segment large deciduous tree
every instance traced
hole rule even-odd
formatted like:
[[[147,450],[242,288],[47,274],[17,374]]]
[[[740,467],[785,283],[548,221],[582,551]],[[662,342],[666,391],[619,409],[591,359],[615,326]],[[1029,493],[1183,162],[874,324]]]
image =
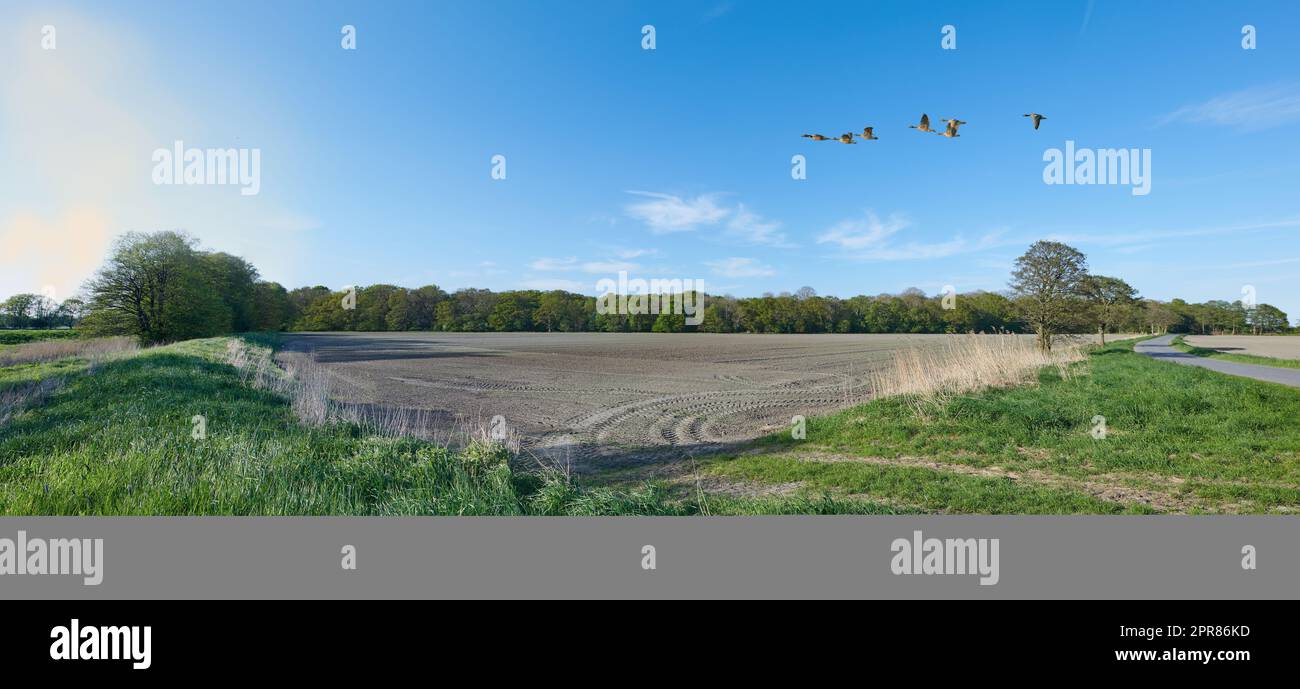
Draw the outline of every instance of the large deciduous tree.
[[[1037,241],[1016,261],[1010,286],[1017,299],[1017,307],[1022,317],[1035,331],[1039,348],[1045,351],[1051,349],[1053,336],[1070,323],[1077,309],[1082,283],[1087,274],[1087,262],[1084,254],[1066,244],[1050,241]]]
[[[196,250],[196,240],[183,233],[164,231],[150,234],[128,233],[115,242],[109,260],[85,286],[90,298],[82,327],[96,334],[131,334],[148,343],[164,342],[229,333],[234,325],[232,307],[226,300],[229,294],[242,301],[244,293],[251,294],[251,282],[257,273],[241,259],[222,254],[206,254]]]

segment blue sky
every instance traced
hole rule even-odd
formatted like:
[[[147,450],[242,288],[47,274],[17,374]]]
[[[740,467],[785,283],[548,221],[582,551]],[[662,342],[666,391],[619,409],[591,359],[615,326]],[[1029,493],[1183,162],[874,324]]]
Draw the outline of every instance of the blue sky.
[[[1251,284],[1260,299],[1300,317],[1300,146],[1293,130],[1300,122],[1300,8],[1291,2],[774,3],[732,2],[437,2],[12,3],[1,1],[0,88],[0,186],[0,293],[52,289],[67,297],[102,259],[112,236],[127,230],[186,229],[210,247],[242,254],[286,286],[369,284],[560,288],[592,293],[598,280],[624,268],[634,277],[703,278],[710,291],[749,295],[811,287],[844,297],[918,288],[1003,289],[1013,259],[1037,238],[1062,238],[1087,253],[1094,271],[1124,277],[1150,298],[1235,299]],[[151,153],[178,140],[200,148],[254,147],[261,150],[261,192],[243,197],[234,187],[153,185]],[[1151,149],[1151,193],[1135,197],[1127,186],[1045,185],[1043,152],[1069,141],[1082,148]],[[955,141],[907,129],[923,112],[967,121]],[[805,131],[835,135],[867,126],[881,139],[850,146],[799,138]],[[357,50],[340,48],[340,27],[357,28]],[[807,180],[791,179],[791,156],[807,159]],[[506,180],[490,178],[492,156],[506,156]],[[1256,26],[1258,49],[1241,49],[1245,24]],[[957,49],[941,49],[943,25],[956,27]],[[41,50],[42,26],[57,30],[56,50]],[[656,50],[642,50],[641,26],[656,29]],[[1048,115],[1037,132],[1021,114]]]

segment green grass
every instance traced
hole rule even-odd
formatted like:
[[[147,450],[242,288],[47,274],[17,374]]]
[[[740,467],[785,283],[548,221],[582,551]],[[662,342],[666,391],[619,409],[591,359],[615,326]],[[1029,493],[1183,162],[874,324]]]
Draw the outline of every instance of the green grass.
[[[61,329],[59,330],[0,330],[0,345],[12,345],[51,339],[57,339],[74,338],[80,335],[73,329]]]
[[[83,371],[86,367],[87,360],[79,358],[72,358],[43,363],[24,364],[6,367],[0,367],[0,391],[19,385],[54,376],[62,376]]]
[[[1222,352],[1217,350],[1198,347],[1189,344],[1184,341],[1184,336],[1179,335],[1171,343],[1174,348],[1186,353],[1200,357],[1211,358],[1240,363],[1262,365],[1283,368],[1300,369],[1300,360],[1276,358],[1256,355]]]
[[[753,453],[709,459],[706,470],[715,475],[776,484],[799,481],[810,487],[842,495],[865,494],[933,511],[991,513],[1104,513],[1138,511],[1241,512],[1300,511],[1300,390],[1158,361],[1132,352],[1132,341],[1095,349],[1085,364],[1089,373],[1062,380],[1052,371],[1041,372],[1038,386],[990,391],[957,398],[921,417],[906,399],[882,399],[837,414],[808,420],[806,441],[796,441],[784,433],[764,439]],[[1093,416],[1106,417],[1106,439],[1092,438]],[[1162,500],[1124,499],[1143,491]],[[1016,471],[1019,481],[1005,476]]]
[[[23,412],[0,431],[0,514],[34,515],[666,515],[792,513],[896,513],[895,509],[867,500],[836,500],[822,495],[753,500],[705,496],[675,499],[663,485],[648,483],[629,490],[615,490],[516,471],[500,446],[474,445],[457,450],[414,439],[380,437],[350,423],[312,429],[298,424],[284,398],[245,386],[233,368],[220,362],[226,338],[180,343],[102,364],[91,374],[72,361],[61,372],[68,380],[44,405]],[[206,439],[192,438],[194,415],[206,416]],[[0,370],[0,375],[16,378],[50,374],[51,364],[43,372]]]

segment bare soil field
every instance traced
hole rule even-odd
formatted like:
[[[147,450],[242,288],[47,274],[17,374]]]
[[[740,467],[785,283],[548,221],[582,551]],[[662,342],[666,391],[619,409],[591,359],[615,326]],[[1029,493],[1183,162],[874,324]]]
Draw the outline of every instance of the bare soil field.
[[[1290,336],[1235,336],[1227,335],[1193,336],[1184,336],[1184,342],[1193,346],[1208,349],[1213,349],[1228,353],[1244,354],[1276,358],[1300,360],[1300,337]]]
[[[299,333],[285,336],[281,358],[312,356],[331,373],[331,398],[353,405],[424,410],[435,433],[486,429],[499,414],[527,451],[571,464],[576,470],[607,468],[712,451],[789,427],[793,415],[811,416],[862,403],[870,398],[870,372],[892,360],[892,352],[901,347],[941,347],[950,335],[805,335],[597,333]]]

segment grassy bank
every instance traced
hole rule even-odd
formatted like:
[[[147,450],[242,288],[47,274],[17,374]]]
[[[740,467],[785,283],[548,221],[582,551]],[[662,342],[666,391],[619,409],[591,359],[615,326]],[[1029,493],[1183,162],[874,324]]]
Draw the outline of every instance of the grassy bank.
[[[0,513],[30,515],[528,515],[839,513],[891,513],[897,510],[866,500],[837,501],[818,496],[749,499],[706,496],[670,497],[662,486],[650,483],[625,490],[586,487],[558,476],[517,471],[503,447],[475,443],[459,450],[416,439],[385,437],[356,424],[336,423],[314,428],[299,423],[285,397],[250,387],[224,359],[229,338],[192,341],[144,351],[87,367],[70,361],[58,373],[63,383],[42,403],[19,413],[0,428]],[[196,416],[203,416],[203,437],[195,438]],[[41,377],[39,368],[26,368],[26,378]]]
[[[1218,359],[1240,363],[1261,365],[1284,368],[1300,369],[1300,360],[1290,359],[1285,359],[1256,355],[1233,353],[1198,347],[1185,342],[1183,336],[1177,336],[1171,343],[1174,348],[1186,353],[1201,357]]]
[[[906,508],[961,513],[1295,512],[1300,504],[1300,391],[1159,361],[1133,353],[1131,341],[1093,350],[1082,364],[1087,374],[1062,376],[1053,367],[1041,370],[1037,385],[963,395],[920,409],[905,397],[882,399],[828,417],[809,419],[805,440],[794,440],[787,434],[770,437],[748,452],[709,460],[704,470],[714,476],[829,492],[839,496],[868,495]],[[1095,417],[1104,417],[1105,437],[1094,439]]]

